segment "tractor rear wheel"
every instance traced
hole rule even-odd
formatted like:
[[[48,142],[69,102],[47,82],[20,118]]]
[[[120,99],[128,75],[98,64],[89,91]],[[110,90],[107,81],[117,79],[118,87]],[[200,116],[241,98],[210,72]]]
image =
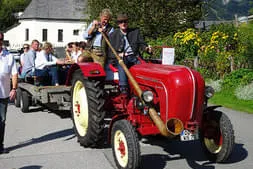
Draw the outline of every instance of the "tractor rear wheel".
[[[134,169],[139,168],[141,160],[140,151],[140,147],[138,137],[136,132],[132,125],[126,120],[119,120],[114,123],[112,128],[111,137],[111,141],[114,159],[116,164],[119,169]]]
[[[104,108],[103,87],[101,81],[92,79],[85,78],[82,73],[80,69],[74,72],[72,82],[71,96],[72,100],[72,107],[71,111],[72,115],[72,119],[74,124],[74,129],[78,140],[82,146],[87,147],[99,147],[103,140],[104,123],[104,119],[105,113]]]
[[[233,127],[228,117],[223,113],[219,111],[213,111],[205,114],[204,113],[203,122],[203,127],[200,134],[201,138],[201,142],[204,149],[204,151],[209,159],[210,160],[216,162],[225,162],[229,157],[232,152],[234,144],[234,132]]]

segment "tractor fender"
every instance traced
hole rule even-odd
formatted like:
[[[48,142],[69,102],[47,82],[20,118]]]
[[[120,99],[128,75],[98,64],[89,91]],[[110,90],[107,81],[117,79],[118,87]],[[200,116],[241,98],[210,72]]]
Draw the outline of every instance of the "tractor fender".
[[[110,120],[110,124],[108,130],[108,137],[106,138],[108,138],[107,142],[109,143],[107,144],[111,144],[111,132],[113,124],[117,121],[123,119],[128,119],[126,118],[130,115],[128,114],[119,114],[114,116],[113,115],[111,122]]]
[[[68,86],[71,85],[72,76],[74,72],[78,69],[80,69],[85,77],[105,77],[106,75],[106,74],[103,68],[100,64],[92,62],[88,62],[84,63],[76,63],[72,64],[68,71],[67,78],[65,84],[66,85]]]
[[[216,105],[214,106],[210,106],[206,108],[205,107],[204,114],[207,113],[214,111],[216,108],[223,107],[220,105]]]

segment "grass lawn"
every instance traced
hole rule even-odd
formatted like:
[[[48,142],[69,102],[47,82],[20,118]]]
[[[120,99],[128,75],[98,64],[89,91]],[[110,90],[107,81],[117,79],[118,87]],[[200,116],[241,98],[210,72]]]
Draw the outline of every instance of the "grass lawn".
[[[215,93],[213,98],[211,98],[209,102],[213,104],[220,105],[222,105],[223,107],[232,108],[230,109],[246,112],[252,114],[253,114],[253,100],[247,100],[249,101],[243,100],[238,100],[233,94],[233,92],[226,91],[228,92],[223,92]]]

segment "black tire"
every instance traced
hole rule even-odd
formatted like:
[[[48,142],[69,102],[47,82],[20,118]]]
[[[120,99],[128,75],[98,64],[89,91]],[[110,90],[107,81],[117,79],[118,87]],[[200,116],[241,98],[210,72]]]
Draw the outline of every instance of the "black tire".
[[[20,107],[20,103],[21,97],[22,92],[20,88],[17,88],[16,93],[16,97],[14,101],[16,107]]]
[[[126,120],[119,120],[114,123],[112,128],[111,137],[111,141],[114,159],[116,164],[119,169],[135,169],[139,168],[141,161],[140,151],[140,147],[138,137],[136,132],[132,125]]]
[[[21,94],[22,92],[20,102],[21,111],[24,113],[30,112],[29,111],[29,106],[30,100],[29,99],[29,95],[27,91],[22,91]]]
[[[105,114],[104,107],[105,102],[103,96],[103,83],[98,80],[91,80],[83,76],[82,70],[78,70],[74,72],[72,82],[71,97],[72,105],[71,112],[74,125],[74,129],[78,140],[82,146],[87,147],[99,147],[103,143],[104,119]]]
[[[203,120],[203,126],[200,135],[201,144],[202,144],[204,151],[210,161],[217,162],[219,163],[224,162],[228,159],[232,152],[234,145],[234,139],[235,141],[233,127],[228,117],[223,113],[219,111],[213,111],[205,114],[204,113]]]

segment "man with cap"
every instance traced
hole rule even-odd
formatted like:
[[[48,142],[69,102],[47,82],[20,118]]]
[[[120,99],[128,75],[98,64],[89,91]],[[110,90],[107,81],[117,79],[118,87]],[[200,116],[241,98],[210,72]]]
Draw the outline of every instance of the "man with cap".
[[[150,54],[152,51],[151,47],[146,44],[141,34],[140,35],[140,30],[135,28],[129,28],[128,25],[128,16],[125,14],[119,14],[117,17],[117,23],[119,27],[118,29],[115,29],[115,31],[109,35],[109,39],[113,48],[115,49],[118,54],[123,60],[126,66],[129,68],[134,65],[139,63],[139,61],[138,57],[140,57],[140,50],[145,51]],[[116,65],[118,69],[119,77],[119,85],[121,93],[127,94],[128,92],[128,80],[126,75],[123,69],[118,63],[118,62],[111,50],[109,53],[109,62]]]
[[[84,33],[83,36],[87,41],[87,47],[89,47],[95,55],[96,56],[95,59],[93,54],[93,58],[94,62],[96,62],[100,63],[103,67],[105,62],[107,53],[107,45],[103,39],[101,32],[103,32],[107,35],[111,34],[114,30],[112,26],[109,23],[110,19],[111,21],[112,14],[110,10],[108,9],[103,9],[100,14],[100,21],[96,20],[92,20],[94,21],[89,25],[87,29]]]

